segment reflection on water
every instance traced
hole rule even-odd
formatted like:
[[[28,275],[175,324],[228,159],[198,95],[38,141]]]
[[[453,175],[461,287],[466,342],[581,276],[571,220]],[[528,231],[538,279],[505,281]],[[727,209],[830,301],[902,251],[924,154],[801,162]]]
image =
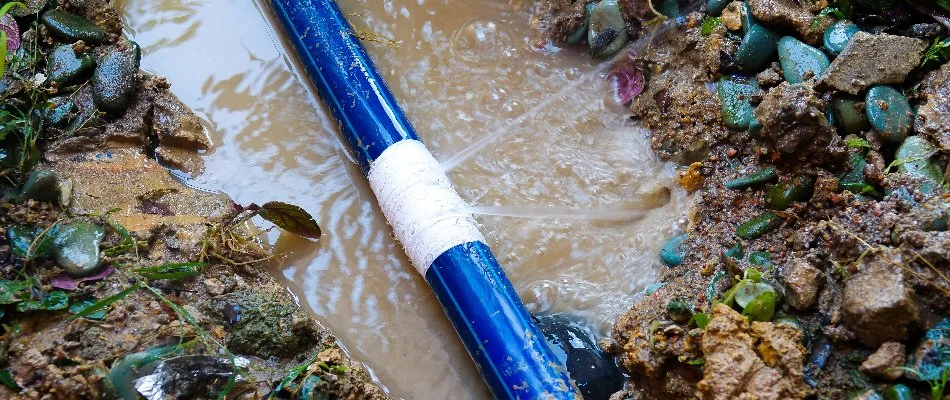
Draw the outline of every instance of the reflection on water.
[[[472,203],[492,248],[530,309],[537,312],[573,310],[606,332],[612,320],[628,306],[633,295],[656,276],[658,245],[678,221],[687,198],[679,191],[667,188],[672,168],[651,156],[646,136],[605,104],[604,67],[575,52],[545,53],[537,50],[529,26],[530,12],[502,1],[470,2],[439,0],[339,0],[357,29],[396,40],[398,48],[371,42],[368,46],[381,72],[427,144],[446,167],[463,197]],[[174,92],[205,118],[217,148],[206,157],[207,171],[195,184],[224,190],[243,203],[279,200],[297,203],[315,215],[326,233],[318,244],[274,233],[278,250],[289,254],[282,271],[289,287],[314,314],[335,332],[351,355],[365,362],[394,395],[412,398],[488,398],[487,391],[423,279],[416,275],[394,240],[358,170],[341,147],[333,126],[271,25],[269,6],[239,0],[120,0],[132,36],[144,47],[143,67],[168,77]]]

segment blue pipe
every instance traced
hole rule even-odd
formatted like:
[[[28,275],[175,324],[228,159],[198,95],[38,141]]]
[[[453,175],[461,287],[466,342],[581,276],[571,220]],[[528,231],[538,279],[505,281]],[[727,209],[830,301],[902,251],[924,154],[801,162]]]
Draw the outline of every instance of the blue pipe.
[[[428,282],[495,397],[500,399],[581,399],[565,368],[557,360],[487,245],[480,240],[456,244],[437,256],[424,273]],[[408,140],[421,141],[387,87],[341,11],[333,0],[272,0],[273,7],[287,37],[293,44],[313,83],[338,124],[348,146],[365,174],[370,174],[376,161],[393,145]]]

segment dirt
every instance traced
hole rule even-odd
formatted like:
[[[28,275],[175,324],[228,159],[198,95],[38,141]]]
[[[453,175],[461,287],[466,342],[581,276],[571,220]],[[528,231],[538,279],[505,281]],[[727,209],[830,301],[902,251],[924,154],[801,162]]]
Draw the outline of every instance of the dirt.
[[[196,115],[169,91],[170,83],[157,76],[135,71],[134,97],[120,115],[107,116],[97,110],[90,84],[61,88],[33,80],[33,71],[44,71],[45,58],[58,41],[25,17],[19,24],[32,42],[23,40],[33,64],[14,63],[5,79],[3,111],[27,113],[52,96],[63,96],[75,103],[70,125],[60,128],[44,126],[37,141],[38,165],[32,168],[5,167],[4,201],[0,207],[0,278],[5,284],[33,278],[30,290],[3,306],[0,367],[12,379],[0,388],[1,398],[99,398],[134,390],[131,379],[113,379],[114,373],[145,376],[145,369],[128,368],[138,356],[168,346],[174,349],[148,365],[193,378],[172,378],[161,386],[172,397],[205,398],[227,391],[229,398],[294,397],[309,389],[334,398],[388,398],[363,368],[339,348],[333,335],[304,311],[270,273],[277,257],[257,238],[260,232],[248,222],[236,219],[242,209],[225,194],[209,192],[183,185],[169,173],[168,167],[198,174],[202,168],[200,154],[211,145]],[[17,256],[7,234],[15,225],[54,230],[57,225],[81,219],[106,228],[100,274],[83,281],[67,278],[76,288],[61,289],[62,270],[50,258]],[[99,58],[115,48],[130,50],[132,45],[122,35],[121,19],[107,0],[74,1],[59,1],[60,6],[92,21],[111,35],[112,43],[89,50]],[[33,168],[48,168],[58,176],[57,202],[18,201],[14,194]],[[62,292],[70,305],[119,297],[103,307],[104,315],[94,318],[69,318],[75,312],[56,305],[43,305],[32,311],[19,310],[27,301],[48,299]],[[158,267],[200,261],[196,274],[166,278],[148,278],[140,268]],[[278,390],[278,384],[293,371],[298,371]]]

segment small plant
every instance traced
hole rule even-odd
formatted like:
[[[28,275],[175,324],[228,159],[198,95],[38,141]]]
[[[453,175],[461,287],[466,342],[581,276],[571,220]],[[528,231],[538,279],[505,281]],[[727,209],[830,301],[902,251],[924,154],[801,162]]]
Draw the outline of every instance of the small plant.
[[[938,35],[934,40],[924,55],[921,67],[926,67],[932,63],[938,65],[950,61],[950,38],[945,38],[941,39]]]
[[[742,308],[742,314],[748,317],[753,321],[770,321],[774,315],[776,306],[777,294],[775,290],[771,285],[760,282],[762,275],[759,271],[753,268],[749,268],[745,270],[741,281],[738,276],[734,277],[739,281],[733,287],[726,292],[722,300],[716,302],[731,306],[735,304]]]

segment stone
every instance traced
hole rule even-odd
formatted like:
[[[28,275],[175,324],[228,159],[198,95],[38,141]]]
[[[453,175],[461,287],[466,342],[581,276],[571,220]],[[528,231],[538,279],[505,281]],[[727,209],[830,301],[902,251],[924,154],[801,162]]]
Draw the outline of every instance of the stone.
[[[940,184],[943,180],[943,173],[935,161],[937,150],[927,139],[919,135],[907,137],[897,150],[895,156],[895,160],[906,160],[898,166],[898,171],[907,174],[922,178],[934,184]]]
[[[599,57],[607,57],[619,51],[626,43],[629,37],[626,24],[621,14],[620,9],[616,0],[603,0],[595,6],[590,16],[588,35],[588,42],[591,49],[594,54]]]
[[[754,240],[781,226],[783,219],[776,214],[768,212],[751,219],[738,226],[736,230],[736,236],[745,240]]]
[[[73,121],[78,111],[77,105],[66,97],[50,100],[55,104],[54,108],[48,110],[45,115],[46,120],[49,125],[56,128],[63,128],[69,125],[69,123]]]
[[[47,76],[49,80],[56,83],[61,87],[69,86],[81,83],[87,79],[94,69],[96,64],[94,58],[88,54],[77,55],[72,45],[65,44],[57,47],[50,55],[48,59]]]
[[[706,0],[706,9],[708,14],[712,16],[719,16],[724,10],[732,0]]]
[[[813,266],[805,259],[796,257],[791,260],[787,271],[784,277],[784,286],[786,290],[787,303],[797,310],[805,310],[814,305],[823,284],[823,275],[821,271]]]
[[[921,134],[927,136],[944,152],[950,152],[950,63],[946,63],[937,70],[926,75],[921,84],[921,96],[925,101],[921,103],[916,115],[915,130]]]
[[[153,104],[152,133],[158,137],[160,146],[170,146],[202,151],[206,150],[211,146],[211,142],[207,135],[199,117],[186,105],[174,95],[168,92],[164,92],[155,96]]]
[[[729,189],[736,190],[744,190],[748,188],[759,184],[773,181],[777,179],[777,173],[775,167],[769,167],[750,174],[742,176],[726,182],[724,186]]]
[[[722,11],[721,22],[729,31],[737,31],[743,28],[743,15],[747,10],[744,2],[740,1],[733,1],[727,5],[725,9]]]
[[[839,127],[847,134],[859,134],[869,129],[870,125],[863,107],[857,99],[844,95],[837,95],[832,100],[831,105]]]
[[[90,21],[78,15],[58,9],[54,9],[43,14],[41,21],[54,35],[60,39],[70,43],[81,40],[88,44],[97,45],[106,43],[109,39],[108,33]]]
[[[685,258],[685,253],[682,247],[683,242],[689,237],[685,234],[681,234],[670,238],[662,245],[660,252],[660,258],[663,263],[669,266],[675,266],[681,264]]]
[[[884,400],[914,400],[914,396],[910,388],[903,384],[895,384],[887,387],[884,394]]]
[[[760,70],[771,62],[776,51],[779,35],[761,25],[758,24],[754,25],[745,33],[735,56],[736,64],[742,69],[746,71],[755,71]]]
[[[585,399],[606,399],[612,394],[622,389],[624,380],[622,373],[613,361],[611,356],[605,354],[596,343],[596,337],[592,329],[581,319],[563,314],[553,314],[536,317],[538,325],[556,357],[567,369],[575,383]]]
[[[105,55],[92,77],[92,88],[93,100],[97,108],[114,116],[122,114],[133,100],[137,90],[137,73],[139,66],[138,58],[135,51],[122,51],[114,49]]]
[[[906,366],[910,371],[906,374],[910,378],[919,381],[939,381],[944,373],[950,368],[950,318],[944,318],[941,322],[927,331],[923,339],[911,356]]]
[[[754,114],[754,108],[751,104],[751,97],[761,91],[755,79],[746,77],[736,76],[731,77],[724,77],[720,79],[718,89],[718,95],[722,108],[722,118],[725,125],[731,128],[743,130],[748,129]]]
[[[888,142],[894,144],[901,143],[905,139],[913,124],[914,115],[909,103],[902,93],[889,86],[874,86],[867,92],[865,99],[865,111],[871,126]]]
[[[834,56],[839,55],[845,48],[852,38],[859,30],[856,24],[847,20],[841,20],[831,25],[824,33],[824,46],[828,53]]]
[[[809,8],[807,2],[802,2],[795,0],[748,0],[748,6],[751,14],[763,24],[775,29],[793,30],[808,43],[818,45],[826,28],[835,20],[829,16],[819,16],[817,12]]]
[[[75,221],[61,227],[55,238],[53,253],[57,264],[65,270],[71,277],[81,277],[91,275],[98,271],[100,262],[100,245],[105,235],[104,229],[98,225],[83,221]]]
[[[820,77],[828,67],[830,62],[827,56],[820,50],[814,47],[810,46],[791,36],[786,36],[779,39],[777,47],[779,58],[786,81],[791,84],[800,83],[807,80]]]
[[[887,342],[883,344],[860,365],[860,370],[869,375],[887,381],[892,381],[900,378],[903,374],[903,370],[901,369],[906,361],[905,349],[904,345],[898,342]]]
[[[581,25],[573,32],[567,37],[566,42],[571,45],[575,45],[579,43],[588,36],[588,32],[591,13],[596,5],[596,3],[590,2],[585,7],[585,12],[583,21]]]
[[[902,84],[910,72],[918,66],[927,46],[927,42],[919,39],[887,34],[873,34],[859,31],[854,34],[851,40],[821,77],[817,85],[822,88],[829,88],[856,95],[870,86],[885,84]]]
[[[907,339],[908,329],[911,323],[917,320],[917,306],[912,296],[911,289],[905,278],[901,269],[887,261],[884,257],[896,258],[900,256],[892,252],[887,252],[863,258],[857,268],[858,272],[845,282],[842,297],[842,310],[843,322],[855,335],[860,342],[867,346],[876,347],[888,341],[903,341]]]
[[[787,210],[795,202],[800,202],[807,201],[811,195],[814,183],[814,179],[807,176],[803,176],[799,175],[788,181],[782,182],[771,187],[765,194],[765,202],[767,207],[773,210],[782,211]]]
[[[19,201],[33,200],[43,202],[55,202],[59,199],[58,180],[57,175],[51,170],[44,168],[35,168],[28,177],[21,190],[19,197]]]
[[[804,154],[811,153],[810,157],[825,153],[837,135],[824,113],[828,106],[808,83],[791,85],[786,81],[766,93],[756,110],[756,118],[763,124],[759,136],[782,155],[800,153]]]

